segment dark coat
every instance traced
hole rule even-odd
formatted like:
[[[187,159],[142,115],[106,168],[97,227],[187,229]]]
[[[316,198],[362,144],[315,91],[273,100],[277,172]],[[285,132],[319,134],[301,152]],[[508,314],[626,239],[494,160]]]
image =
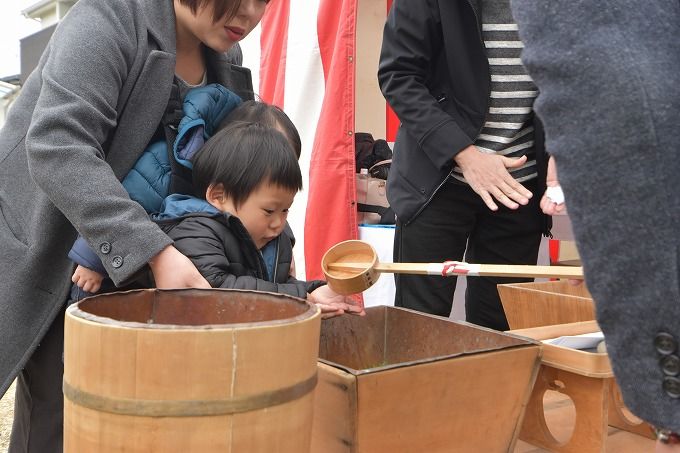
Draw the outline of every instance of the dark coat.
[[[325,284],[322,280],[308,282],[297,280],[289,275],[293,254],[293,245],[290,236],[284,232],[276,239],[276,254],[273,279],[269,278],[264,260],[245,228],[238,218],[226,213],[197,212],[172,219],[156,221],[174,242],[174,246],[192,261],[213,288],[226,288],[255,290],[282,293],[306,299],[308,293]]]
[[[149,218],[141,206],[130,199],[119,181],[138,159],[155,132],[166,109],[175,71],[175,20],[172,0],[80,0],[58,26],[35,71],[29,76],[0,133],[0,310],[0,395],[5,392],[43,336],[67,298],[73,265],[66,255],[78,231],[96,251],[114,282],[122,284],[145,266],[149,259],[172,242]],[[209,79],[230,88],[243,98],[252,98],[252,84],[248,70],[231,66],[224,56],[208,53]]]
[[[596,2],[588,0],[512,0],[513,12],[524,44],[523,61],[540,90],[535,109],[545,123],[547,145],[554,155],[589,288],[594,298],[598,322],[604,333],[612,366],[627,406],[638,416],[658,426],[680,432],[680,201],[677,184],[680,167],[680,3],[676,0]]]
[[[488,62],[481,36],[481,17],[476,0],[398,0],[393,3],[385,26],[378,75],[381,90],[402,123],[395,142],[393,159],[387,185],[389,203],[402,222],[408,223],[426,206],[447,178],[453,167],[455,155],[473,143],[482,129],[488,110],[491,82]],[[535,146],[539,185],[537,191],[539,196],[544,192],[547,163],[540,122],[535,121]]]

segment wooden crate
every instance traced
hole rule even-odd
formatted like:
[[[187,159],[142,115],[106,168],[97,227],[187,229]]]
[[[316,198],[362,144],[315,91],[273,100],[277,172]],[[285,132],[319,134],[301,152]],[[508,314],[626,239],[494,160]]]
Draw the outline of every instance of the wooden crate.
[[[368,308],[366,317],[345,316],[323,321],[320,344],[319,380],[315,395],[315,407],[312,437],[312,452],[324,453],[395,452],[509,452],[513,450],[523,415],[540,362],[540,346],[532,340],[463,323],[400,308],[382,306]]]
[[[497,285],[501,301],[511,330],[594,320],[595,318],[593,299],[584,284],[576,286],[571,285],[565,280],[557,281],[505,284]]]
[[[606,353],[589,352],[548,344],[543,344],[542,364],[527,409],[519,439],[550,451],[562,453],[600,453],[605,451],[608,425],[627,431],[652,438],[650,426],[634,417],[625,408]],[[565,442],[559,442],[551,433],[546,422],[544,408],[544,395],[549,389],[570,396],[576,410],[575,426],[570,439]],[[511,331],[512,333],[538,340],[542,340],[562,336],[596,332],[600,330],[595,320],[559,325],[547,326]]]

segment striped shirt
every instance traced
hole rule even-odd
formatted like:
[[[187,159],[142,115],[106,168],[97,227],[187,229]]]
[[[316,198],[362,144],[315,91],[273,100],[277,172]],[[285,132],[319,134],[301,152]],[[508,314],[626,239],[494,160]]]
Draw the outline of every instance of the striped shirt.
[[[490,107],[482,130],[474,143],[481,152],[499,154],[510,157],[520,157],[527,154],[527,161],[524,166],[509,170],[513,177],[520,182],[537,178],[534,144],[533,111],[532,106],[538,93],[535,85],[523,66],[520,57],[523,46],[518,35],[518,28],[511,16],[509,0],[482,0],[482,35],[489,63],[491,80]],[[455,167],[451,176],[460,181],[465,181],[459,167]]]

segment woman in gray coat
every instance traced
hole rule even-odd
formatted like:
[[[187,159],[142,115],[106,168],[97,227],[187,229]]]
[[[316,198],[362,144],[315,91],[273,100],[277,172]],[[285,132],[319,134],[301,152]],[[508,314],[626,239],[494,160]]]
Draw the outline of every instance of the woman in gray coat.
[[[80,0],[58,26],[35,71],[29,77],[0,134],[0,326],[0,394],[4,394],[15,377],[19,375],[10,452],[62,452],[62,397],[61,392],[64,303],[68,294],[73,266],[66,254],[78,231],[98,254],[114,283],[121,287],[148,264],[159,288],[210,287],[191,262],[172,246],[172,241],[150,220],[143,208],[128,197],[120,182],[155,135],[167,132],[164,119],[172,93],[178,98],[189,87],[216,81],[245,98],[252,98],[252,84],[249,71],[229,64],[224,54],[258,24],[269,0]]]
[[[535,107],[545,126],[547,148],[554,155],[583,264],[588,287],[594,297],[597,319],[605,335],[612,366],[627,406],[637,415],[659,428],[659,439],[676,445],[657,445],[657,451],[680,451],[680,430],[680,199],[677,186],[680,165],[680,2],[676,0],[651,0],[643,3],[633,0],[603,1],[575,0],[512,0],[513,11],[524,45],[523,62],[541,91]]]

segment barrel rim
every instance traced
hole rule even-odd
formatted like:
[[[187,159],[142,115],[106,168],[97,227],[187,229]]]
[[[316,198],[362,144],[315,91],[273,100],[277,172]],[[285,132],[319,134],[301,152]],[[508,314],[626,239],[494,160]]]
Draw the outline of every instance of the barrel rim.
[[[236,329],[271,327],[292,324],[313,319],[321,316],[321,309],[316,305],[304,299],[284,294],[263,291],[251,290],[216,288],[163,289],[153,288],[151,289],[139,289],[98,295],[93,297],[102,298],[129,293],[150,292],[156,292],[216,291],[265,294],[280,299],[287,299],[308,306],[308,310],[296,316],[288,318],[254,322],[222,324],[189,325],[175,324],[165,324],[145,323],[130,321],[121,321],[111,318],[92,314],[79,308],[80,301],[66,308],[66,315],[82,321],[88,321],[92,323],[109,327],[166,331],[164,330],[203,331],[228,331]]]

